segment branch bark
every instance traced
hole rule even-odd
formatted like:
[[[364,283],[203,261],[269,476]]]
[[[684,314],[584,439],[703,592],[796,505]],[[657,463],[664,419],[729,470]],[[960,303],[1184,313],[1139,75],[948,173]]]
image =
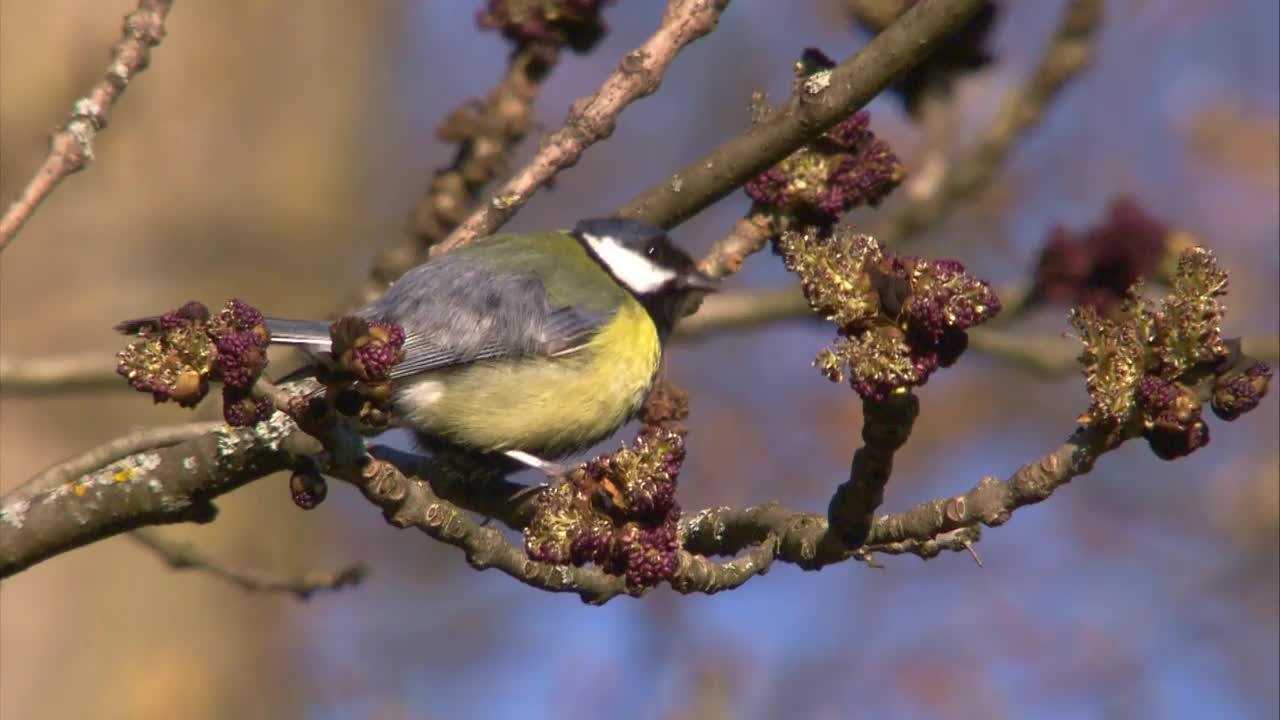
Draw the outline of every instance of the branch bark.
[[[788,102],[742,133],[629,201],[618,212],[618,216],[641,219],[670,229],[724,197],[868,103],[900,75],[928,55],[944,37],[964,23],[979,10],[985,0],[922,0],[854,55],[831,70],[829,86],[813,94],[802,88]]]
[[[87,94],[76,101],[68,122],[51,137],[49,154],[16,201],[12,203],[0,219],[0,252],[7,248],[30,217],[65,177],[84,169],[93,158],[93,142],[96,134],[106,128],[111,108],[123,93],[135,76],[148,66],[151,52],[165,37],[165,19],[172,6],[172,0],[140,0],[135,11],[124,18],[123,37],[112,47],[112,56],[104,77]]]
[[[251,428],[235,430],[222,426],[207,434],[180,444],[137,452],[73,479],[32,493],[20,489],[0,500],[0,578],[9,576],[46,559],[98,540],[146,526],[183,522],[209,522],[217,515],[212,499],[270,473],[288,468],[294,455],[318,452],[318,443],[296,431],[296,425],[284,414],[276,414],[271,420]]]

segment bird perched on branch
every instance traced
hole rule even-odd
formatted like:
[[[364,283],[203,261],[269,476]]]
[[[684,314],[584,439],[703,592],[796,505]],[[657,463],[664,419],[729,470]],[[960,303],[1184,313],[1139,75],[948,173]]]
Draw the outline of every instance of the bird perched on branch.
[[[690,256],[673,244],[663,229],[635,220],[596,219],[581,221],[572,232],[492,235],[433,259],[407,272],[381,297],[355,313],[367,321],[397,324],[404,332],[403,359],[391,368],[393,421],[414,431],[427,446],[442,442],[470,451],[501,454],[551,473],[558,468],[551,462],[607,438],[637,413],[654,382],[671,329],[699,294],[716,290],[717,280],[699,271]],[[319,354],[331,348],[329,322],[266,318],[272,344],[297,345]]]

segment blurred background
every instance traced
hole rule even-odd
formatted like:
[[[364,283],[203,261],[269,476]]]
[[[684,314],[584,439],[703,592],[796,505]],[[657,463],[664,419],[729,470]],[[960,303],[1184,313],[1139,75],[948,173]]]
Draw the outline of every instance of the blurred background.
[[[217,523],[162,530],[229,561],[290,574],[366,560],[373,572],[363,586],[298,602],[287,596],[248,594],[201,573],[176,573],[128,539],[115,538],[46,562],[5,582],[0,597],[0,717],[19,718],[849,718],[1275,717],[1279,711],[1280,414],[1275,391],[1257,411],[1228,427],[1211,417],[1212,444],[1183,461],[1161,463],[1138,441],[1106,456],[1092,472],[983,538],[981,569],[966,555],[887,558],[883,571],[848,563],[810,574],[782,564],[738,590],[707,598],[660,591],[596,608],[467,567],[457,550],[391,527],[351,488],[336,485],[316,512],[298,512],[280,475],[222,498]],[[115,108],[90,170],[65,182],[0,262],[0,345],[7,356],[119,349],[113,322],[199,298],[212,303],[237,295],[282,316],[322,316],[363,279],[377,251],[403,241],[410,209],[455,150],[432,135],[441,118],[466,98],[483,96],[504,71],[507,43],[475,27],[478,2],[279,3],[178,1],[151,66]],[[1273,1],[1128,0],[1109,3],[1095,65],[1064,92],[990,187],[920,239],[912,252],[958,258],[999,285],[1024,279],[1053,222],[1079,228],[1099,221],[1113,196],[1128,193],[1168,224],[1199,233],[1233,273],[1228,330],[1243,335],[1276,333],[1280,173],[1280,9]],[[858,398],[808,367],[829,329],[804,322],[715,337],[672,351],[668,375],[692,392],[691,458],[680,481],[684,508],[776,501],[819,512],[846,471],[861,425]],[[660,92],[625,112],[614,135],[525,207],[508,229],[564,228],[583,216],[606,212],[748,125],[751,91],[786,97],[793,61],[807,45],[844,58],[867,40],[837,0],[734,0],[716,32],[679,56]],[[886,511],[968,489],[984,473],[1002,477],[1061,443],[1088,402],[1077,374],[1049,380],[974,351],[919,392],[923,411],[887,490]],[[0,200],[10,202],[44,157],[47,135],[102,72],[131,0],[0,0]],[[0,397],[0,486],[7,491],[44,466],[137,427],[183,421],[192,415],[123,391]],[[1004,3],[991,40],[998,62],[957,85],[955,143],[962,148],[1035,64],[1059,14],[1060,3]],[[610,32],[590,55],[565,55],[537,100],[534,129],[518,160],[657,25],[663,3],[629,1],[605,10]],[[872,103],[873,126],[914,170],[923,162],[924,134],[888,95]],[[679,228],[676,238],[702,252],[749,206],[739,192]],[[782,265],[763,253],[729,284],[740,289],[786,285]],[[1024,321],[1051,341],[1067,327],[1065,308],[1049,308]],[[877,214],[862,210],[850,220],[873,225]]]

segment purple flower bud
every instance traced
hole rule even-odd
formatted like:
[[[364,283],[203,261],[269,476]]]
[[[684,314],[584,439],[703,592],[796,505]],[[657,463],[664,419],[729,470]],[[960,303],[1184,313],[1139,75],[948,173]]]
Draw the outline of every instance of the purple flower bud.
[[[1152,451],[1161,459],[1170,461],[1190,454],[1209,443],[1209,431],[1207,425],[1203,422],[1198,420],[1190,426],[1184,429],[1154,429],[1147,432],[1145,436]]]
[[[269,419],[275,410],[269,402],[263,399],[253,397],[242,390],[228,386],[223,387],[223,411],[224,419],[231,427],[248,427]]]
[[[1266,394],[1273,371],[1266,363],[1254,360],[1243,372],[1237,372],[1218,378],[1214,387],[1211,402],[1211,408],[1218,417],[1226,421],[1233,421],[1242,415],[1256,408]]]
[[[304,510],[311,510],[318,506],[327,497],[327,483],[323,477],[316,473],[296,472],[290,476],[290,491],[292,499],[298,507]]]
[[[216,339],[217,354],[215,365],[226,387],[241,391],[248,391],[267,364],[266,354],[253,330],[231,330]]]

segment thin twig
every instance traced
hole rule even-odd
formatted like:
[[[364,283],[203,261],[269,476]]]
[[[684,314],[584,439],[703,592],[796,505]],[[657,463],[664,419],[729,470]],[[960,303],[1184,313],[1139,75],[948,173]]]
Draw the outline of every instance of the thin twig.
[[[749,291],[723,292],[707,297],[695,314],[682,320],[676,327],[673,338],[680,341],[696,341],[720,332],[756,329],[785,321],[808,320],[819,320],[810,307],[799,286],[788,286],[783,288]]]
[[[62,392],[121,389],[127,387],[115,371],[115,359],[108,353],[81,352],[75,353],[25,357],[0,356],[0,393],[8,395],[33,395]]]
[[[507,173],[516,149],[529,131],[535,102],[543,84],[558,61],[561,51],[555,44],[532,43],[517,48],[511,53],[505,74],[483,100],[469,99],[446,116],[436,131],[437,139],[457,144],[457,153],[449,165],[433,174],[425,193],[414,209],[411,221],[412,234],[406,242],[384,250],[375,259],[368,279],[353,302],[346,304],[358,306],[376,299],[394,280],[423,259],[427,250],[441,241],[468,216],[485,186],[498,176]]]
[[[34,176],[0,219],[0,252],[7,248],[38,207],[65,177],[85,168],[93,158],[93,141],[97,133],[107,126],[111,108],[135,76],[148,66],[151,52],[165,37],[165,19],[172,6],[172,0],[140,0],[135,11],[124,18],[123,37],[112,47],[112,56],[104,77],[87,94],[76,101],[71,115],[65,126],[52,136],[48,155]]]
[[[704,272],[716,278],[722,278],[739,271],[747,257],[764,248],[770,237],[776,234],[774,220],[770,214],[753,207],[742,219],[738,220],[728,234],[716,242],[699,264],[699,268]]]
[[[203,553],[190,544],[168,540],[153,530],[143,529],[130,533],[129,537],[153,552],[175,570],[188,569],[202,571],[247,591],[269,593],[290,593],[300,600],[308,600],[315,592],[338,590],[360,584],[369,572],[363,563],[356,563],[332,572],[313,572],[297,577],[277,576],[258,569],[237,567]]]
[[[563,126],[548,137],[533,159],[498,191],[489,203],[477,210],[432,251],[445,252],[473,239],[492,233],[510,218],[537,190],[562,170],[575,164],[587,147],[611,135],[621,112],[633,102],[656,91],[668,68],[682,48],[712,31],[729,0],[670,0],[657,31],[637,49],[627,54],[620,64],[595,93],[574,103]]]
[[[888,245],[903,242],[938,222],[963,200],[989,185],[1017,142],[1042,119],[1048,107],[1066,85],[1089,66],[1094,56],[1097,31],[1103,20],[1103,0],[1070,0],[1062,13],[1058,26],[1047,44],[1045,53],[1028,82],[1009,93],[995,118],[980,136],[972,149],[948,163],[941,179],[933,185],[933,191],[910,202],[877,227],[871,234]]]

